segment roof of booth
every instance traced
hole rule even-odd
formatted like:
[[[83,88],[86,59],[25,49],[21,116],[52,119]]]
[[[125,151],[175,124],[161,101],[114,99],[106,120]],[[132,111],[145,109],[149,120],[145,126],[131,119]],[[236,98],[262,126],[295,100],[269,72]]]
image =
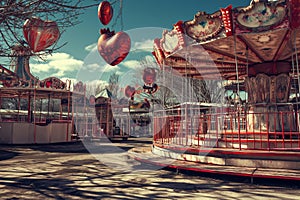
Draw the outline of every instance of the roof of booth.
[[[111,92],[106,88],[102,90],[97,94],[96,94],[95,98],[112,98],[113,96]]]

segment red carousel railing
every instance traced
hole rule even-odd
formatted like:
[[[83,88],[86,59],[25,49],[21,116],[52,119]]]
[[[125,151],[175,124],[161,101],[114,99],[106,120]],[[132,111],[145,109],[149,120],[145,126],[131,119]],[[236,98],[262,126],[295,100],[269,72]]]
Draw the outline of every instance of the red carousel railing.
[[[293,111],[265,112],[257,113],[241,111],[222,113],[203,113],[191,115],[179,114],[170,114],[160,115],[162,112],[167,113],[164,111],[157,111],[154,115],[154,143],[161,144],[193,148],[216,148],[239,149],[268,150],[281,150],[300,149],[300,135],[298,126],[299,124],[299,111]]]

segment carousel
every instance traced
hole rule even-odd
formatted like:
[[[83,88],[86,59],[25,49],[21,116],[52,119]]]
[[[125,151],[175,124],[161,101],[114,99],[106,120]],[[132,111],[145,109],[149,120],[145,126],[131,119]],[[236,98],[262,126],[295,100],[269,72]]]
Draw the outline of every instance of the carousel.
[[[29,59],[34,56],[39,58],[52,52],[60,36],[60,31],[56,21],[44,20],[36,16],[28,18],[24,23],[22,29],[24,40],[18,41],[17,44],[10,46],[11,50],[10,58],[11,60],[9,68],[0,65],[0,144],[33,144],[48,143],[69,142],[79,138],[79,134],[85,134],[80,132],[75,128],[74,120],[75,116],[82,119],[83,113],[79,113],[77,108],[83,103],[86,103],[85,98],[85,86],[81,81],[72,86],[70,80],[63,81],[56,77],[49,77],[42,80],[32,75],[30,71]]]
[[[73,100],[80,99],[85,95],[83,85],[79,83],[75,85],[73,91],[70,90],[71,82],[68,80],[65,82],[55,77],[49,77],[41,81],[30,73],[29,59],[32,53],[30,48],[22,45],[15,45],[12,49],[13,58],[11,62],[12,71],[0,65],[1,72],[0,85],[0,103],[1,107],[0,118],[0,143],[5,144],[29,144],[48,143],[69,142],[75,140],[76,132],[74,124],[74,113],[72,108]]]
[[[300,1],[296,0],[279,0],[277,1],[252,1],[249,6],[233,8],[229,6],[210,14],[203,12],[195,13],[194,18],[188,21],[179,21],[174,25],[172,30],[164,31],[162,37],[154,40],[154,49],[153,54],[161,69],[169,73],[175,71],[185,77],[202,80],[221,80],[223,88],[228,92],[235,95],[237,101],[225,102],[212,103],[186,102],[171,108],[177,112],[164,112],[154,117],[154,139],[153,152],[167,157],[204,163],[210,163],[224,165],[233,165],[249,167],[261,167],[299,169],[300,132],[299,101],[299,68],[300,38],[299,21]],[[191,110],[198,109],[200,113],[188,112],[187,107]],[[244,96],[244,100],[240,97]]]

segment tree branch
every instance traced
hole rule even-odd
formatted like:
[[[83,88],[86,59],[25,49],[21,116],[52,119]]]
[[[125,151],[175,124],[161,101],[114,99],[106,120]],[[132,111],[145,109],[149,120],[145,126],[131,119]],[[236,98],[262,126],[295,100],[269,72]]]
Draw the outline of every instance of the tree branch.
[[[83,0],[77,0],[74,4],[74,1],[70,0],[24,0],[20,1],[14,0],[3,1],[0,5],[0,48],[0,57],[5,56],[5,57],[10,56],[11,49],[10,48],[14,45],[23,41],[24,39],[23,32],[22,28],[25,20],[34,16],[40,17],[42,19],[46,19],[56,21],[62,33],[67,27],[73,26],[79,23],[78,16],[82,14],[84,9],[96,6],[98,6],[98,2],[94,4],[88,4]],[[65,45],[62,46],[55,48],[44,50],[46,51],[42,53],[50,53]]]

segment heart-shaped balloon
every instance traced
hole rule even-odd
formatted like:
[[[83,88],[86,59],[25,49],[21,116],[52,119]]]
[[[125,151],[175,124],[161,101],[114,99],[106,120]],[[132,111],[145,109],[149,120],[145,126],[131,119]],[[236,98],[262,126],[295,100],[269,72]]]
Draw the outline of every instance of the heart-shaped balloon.
[[[98,17],[101,22],[103,25],[107,25],[111,20],[113,16],[113,9],[111,5],[108,1],[104,1],[100,3],[98,7]]]
[[[99,53],[107,63],[113,66],[118,64],[124,60],[128,54],[130,50],[131,46],[131,41],[129,35],[126,33],[121,31],[116,33],[113,31],[108,30],[110,29],[101,29],[100,31],[101,35],[98,40],[98,51]]]
[[[53,21],[44,21],[39,18],[35,17],[26,20],[23,26],[23,33],[26,40],[28,44],[33,52],[38,52],[44,50],[48,47],[54,44],[58,39],[60,35],[60,34],[57,23]]]

